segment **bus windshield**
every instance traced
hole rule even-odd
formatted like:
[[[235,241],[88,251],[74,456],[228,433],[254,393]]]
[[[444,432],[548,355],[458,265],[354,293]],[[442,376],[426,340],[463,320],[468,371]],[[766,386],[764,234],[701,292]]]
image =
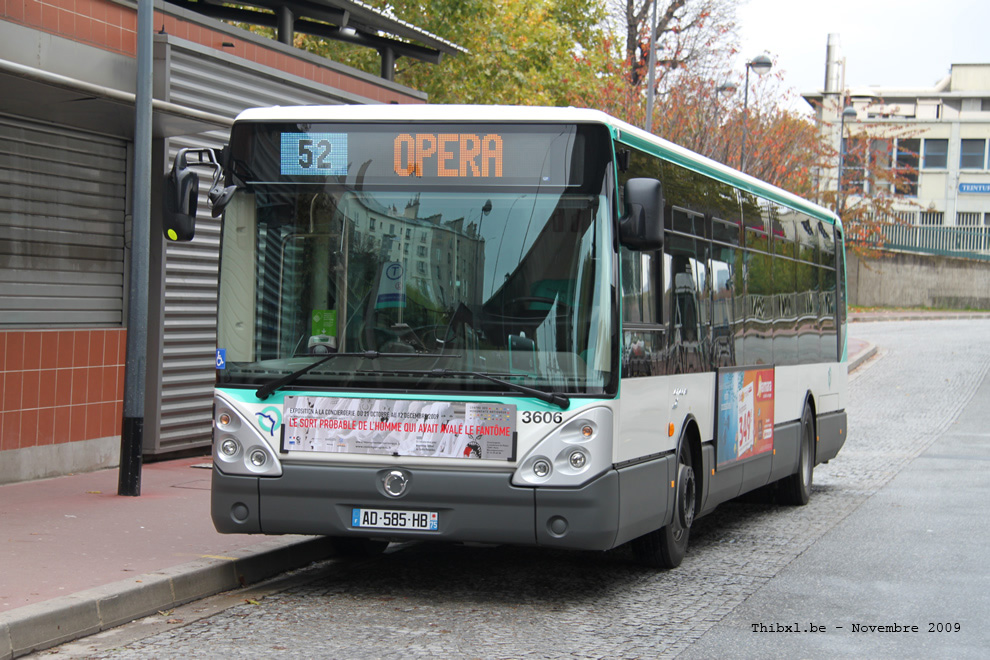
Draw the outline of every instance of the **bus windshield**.
[[[218,377],[221,384],[258,386],[299,370],[328,355],[341,354],[301,375],[289,387],[304,389],[482,391],[512,393],[498,379],[554,393],[600,395],[614,387],[614,314],[608,153],[592,145],[600,140],[587,128],[550,126],[514,130],[503,126],[430,126],[428,135],[397,126],[273,126],[258,124],[233,133],[231,146],[237,192],[226,210],[221,250],[218,346],[227,357]],[[330,161],[331,154],[346,148],[348,160]]]

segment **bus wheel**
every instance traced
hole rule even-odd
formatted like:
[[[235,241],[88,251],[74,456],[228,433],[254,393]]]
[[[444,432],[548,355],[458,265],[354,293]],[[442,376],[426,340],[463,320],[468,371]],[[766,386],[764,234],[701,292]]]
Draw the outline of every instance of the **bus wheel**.
[[[357,537],[331,537],[331,543],[335,555],[339,557],[355,558],[368,557],[380,554],[384,552],[388,545],[388,541],[383,541]]]
[[[679,451],[677,474],[675,484],[675,508],[672,521],[664,527],[644,535],[632,541],[632,549],[637,561],[646,566],[669,569],[675,568],[681,564],[687,549],[690,530],[695,514],[697,495],[697,484],[693,470],[690,450],[685,439]]]
[[[810,407],[805,406],[800,425],[799,467],[796,473],[779,481],[779,498],[782,503],[792,505],[804,505],[809,503],[813,479],[814,457],[814,443],[815,431],[813,418]]]

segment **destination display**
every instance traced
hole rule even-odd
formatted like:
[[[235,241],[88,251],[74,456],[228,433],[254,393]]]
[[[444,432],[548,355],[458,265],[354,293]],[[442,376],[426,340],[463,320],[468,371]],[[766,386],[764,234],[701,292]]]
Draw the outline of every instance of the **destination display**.
[[[280,176],[285,179],[304,181],[317,177],[338,177],[366,184],[392,183],[429,184],[478,183],[512,185],[566,185],[571,178],[571,164],[581,161],[582,155],[573,152],[583,141],[576,138],[576,128],[572,126],[524,127],[469,125],[422,126],[412,132],[406,125],[313,125],[304,130],[282,130],[278,137]]]
[[[516,409],[515,405],[471,402],[415,401],[391,399],[359,399],[306,396],[286,396],[283,413],[282,451],[341,453],[478,459],[511,461],[515,459],[516,435]]]

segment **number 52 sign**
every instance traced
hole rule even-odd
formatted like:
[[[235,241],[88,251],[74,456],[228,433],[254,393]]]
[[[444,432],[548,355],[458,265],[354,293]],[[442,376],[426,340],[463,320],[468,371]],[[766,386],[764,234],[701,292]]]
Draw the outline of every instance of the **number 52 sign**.
[[[343,133],[281,133],[281,144],[280,172],[283,176],[302,175],[331,176],[346,176],[348,160],[348,135]]]

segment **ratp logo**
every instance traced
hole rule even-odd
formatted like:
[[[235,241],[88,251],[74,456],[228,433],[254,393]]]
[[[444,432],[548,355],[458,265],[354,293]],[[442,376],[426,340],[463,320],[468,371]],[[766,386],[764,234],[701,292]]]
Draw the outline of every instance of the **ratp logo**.
[[[282,419],[280,410],[274,406],[270,406],[255,414],[258,419],[258,424],[261,429],[268,432],[271,437],[274,437],[274,431],[281,425]]]

